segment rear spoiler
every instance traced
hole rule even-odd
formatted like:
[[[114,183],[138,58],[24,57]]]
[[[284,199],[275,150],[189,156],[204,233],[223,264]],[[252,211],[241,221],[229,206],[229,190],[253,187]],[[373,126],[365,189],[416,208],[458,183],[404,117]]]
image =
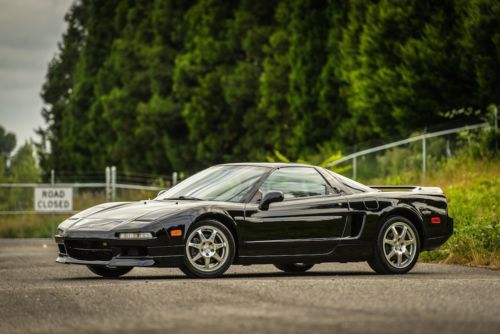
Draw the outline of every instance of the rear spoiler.
[[[370,188],[373,188],[382,191],[387,191],[392,190],[403,191],[405,190],[411,192],[426,193],[439,194],[443,194],[443,192],[441,188],[437,187],[427,187],[419,186],[397,185],[393,186],[387,185],[371,185]]]

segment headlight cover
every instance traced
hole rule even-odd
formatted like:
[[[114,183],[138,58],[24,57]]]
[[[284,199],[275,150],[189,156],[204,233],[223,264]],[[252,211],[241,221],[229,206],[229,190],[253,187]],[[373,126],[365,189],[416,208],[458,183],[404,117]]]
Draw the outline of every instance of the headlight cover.
[[[119,233],[118,236],[119,239],[134,240],[142,240],[153,239],[154,237],[154,235],[152,233],[148,232],[126,232],[124,233]]]

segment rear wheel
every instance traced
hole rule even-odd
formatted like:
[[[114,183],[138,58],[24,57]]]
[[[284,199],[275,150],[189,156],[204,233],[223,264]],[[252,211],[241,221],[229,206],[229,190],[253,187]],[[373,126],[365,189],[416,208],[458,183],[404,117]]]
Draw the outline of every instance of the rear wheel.
[[[233,236],[226,226],[215,220],[205,220],[194,224],[186,239],[184,255],[184,263],[180,268],[184,273],[190,277],[209,278],[219,277],[228,269],[234,260],[235,252],[235,244]]]
[[[378,235],[373,258],[367,262],[374,271],[380,274],[404,274],[411,270],[417,262],[420,251],[420,242],[418,232],[411,221],[403,217],[397,216],[392,216],[382,226]]]
[[[298,273],[305,272],[310,269],[314,266],[314,264],[300,263],[289,263],[287,264],[274,264],[275,267],[282,271],[289,273]]]
[[[94,274],[107,278],[117,278],[128,273],[129,272],[134,268],[132,267],[109,267],[97,265],[88,265],[89,270],[93,272]]]

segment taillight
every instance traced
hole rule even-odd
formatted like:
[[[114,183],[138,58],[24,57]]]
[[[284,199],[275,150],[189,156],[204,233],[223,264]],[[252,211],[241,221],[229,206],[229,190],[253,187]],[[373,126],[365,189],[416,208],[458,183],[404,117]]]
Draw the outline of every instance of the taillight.
[[[439,217],[432,217],[431,219],[431,223],[436,224],[442,223],[441,222],[441,218]]]

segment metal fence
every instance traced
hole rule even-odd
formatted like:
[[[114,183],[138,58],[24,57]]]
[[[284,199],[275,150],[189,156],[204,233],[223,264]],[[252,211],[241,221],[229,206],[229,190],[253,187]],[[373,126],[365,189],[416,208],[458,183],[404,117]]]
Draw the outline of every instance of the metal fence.
[[[120,200],[135,200],[146,198],[155,197],[158,191],[165,189],[177,183],[178,175],[174,172],[171,179],[164,186],[156,185],[136,184],[117,182],[117,169],[114,167],[106,167],[104,174],[104,182],[66,182],[56,181],[56,172],[51,170],[51,183],[0,183],[0,216],[12,215],[57,214],[70,214],[99,203]],[[34,190],[37,188],[72,188],[73,192],[73,210],[57,212],[42,212],[34,210]],[[69,178],[65,174],[62,178]]]
[[[438,155],[447,157],[451,155],[450,153],[452,144],[450,143],[455,139],[455,143],[457,142],[457,138],[450,138],[450,135],[454,135],[469,131],[478,130],[490,127],[489,123],[478,123],[480,124],[467,125],[459,127],[414,136],[404,139],[358,151],[354,153],[345,156],[328,164],[326,167],[331,167],[344,165],[349,162],[351,163],[352,177],[354,179],[358,179],[359,175],[359,160],[365,158],[364,160],[370,160],[367,158],[381,152],[386,152],[391,149],[403,147],[420,142],[421,149],[421,153],[418,154],[419,158],[418,157],[422,174],[427,172],[429,164],[429,153],[428,144],[430,140],[442,137],[447,138],[441,145],[443,148],[444,154],[435,154],[434,157]],[[414,146],[411,155],[416,156],[415,148]],[[376,161],[377,157],[371,159]],[[497,124],[495,120],[495,127]]]
[[[0,237],[45,237],[55,234],[55,224],[75,213],[101,203],[112,201],[134,201],[156,197],[158,191],[168,188],[177,182],[177,173],[172,174],[172,178],[164,176],[160,178],[156,175],[132,175],[128,173],[118,174],[116,167],[107,167],[104,173],[88,172],[83,175],[64,173],[57,175],[56,171],[51,171],[50,178],[50,183],[0,183]],[[40,199],[36,199],[36,194],[47,193],[47,189],[52,189],[56,192],[60,189],[66,189],[71,188],[71,196],[67,190],[67,197],[71,199],[71,209],[68,207],[59,211],[40,207]],[[129,183],[130,179],[138,183]],[[85,182],[74,182],[81,179]]]
[[[73,189],[73,211],[61,212],[57,214],[70,214],[100,203],[112,201],[129,201],[155,197],[158,191],[176,184],[179,177],[175,171],[171,177],[146,174],[118,173],[116,167],[106,167],[104,173],[90,172],[84,175],[76,175],[51,171],[51,183],[0,183],[0,216],[25,215],[45,215],[51,212],[40,212],[34,210],[34,189],[41,187],[67,187]],[[417,135],[404,139],[358,151],[348,155],[331,163],[326,167],[341,166],[351,167],[353,179],[367,179],[386,176],[380,166],[392,164],[392,174],[398,174],[405,168],[416,170],[420,169],[425,174],[429,168],[437,160],[451,156],[451,151],[458,148],[459,134],[465,131],[475,131],[489,127],[489,123],[479,123]],[[398,165],[393,162],[398,159],[404,161]],[[70,180],[85,180],[85,182],[70,182]],[[399,155],[391,153],[400,148]]]
[[[75,213],[101,203],[112,201],[134,201],[156,197],[158,191],[168,188],[176,183],[179,176],[175,172],[172,176],[122,172],[113,167],[108,167],[103,171],[98,172],[92,171],[77,174],[61,171],[51,171],[50,183],[0,183],[0,237],[45,237],[55,234],[56,223],[60,222]],[[384,179],[393,184],[404,183],[420,177],[419,171],[424,172],[438,168],[440,163],[460,150],[464,149],[475,132],[490,127],[486,123],[449,128],[418,135],[386,144],[360,150],[331,163],[329,167],[347,167],[347,173],[351,168],[353,179],[370,180]],[[57,212],[35,210],[35,190],[39,194],[45,190],[40,188],[71,188],[72,198],[72,208]],[[473,139],[468,148],[474,147]]]

